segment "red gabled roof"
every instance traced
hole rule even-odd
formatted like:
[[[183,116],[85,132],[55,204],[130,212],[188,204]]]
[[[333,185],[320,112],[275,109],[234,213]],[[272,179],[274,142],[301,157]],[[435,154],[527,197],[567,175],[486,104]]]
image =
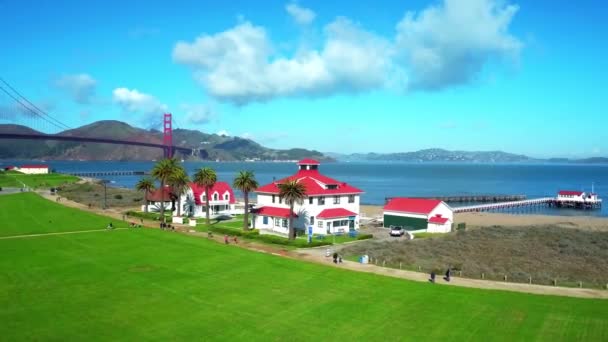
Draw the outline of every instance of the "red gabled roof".
[[[437,200],[424,199],[410,198],[393,198],[384,206],[384,210],[389,211],[393,211],[413,213],[422,214],[428,214],[439,205],[443,201]]]
[[[34,168],[49,168],[49,166],[48,165],[40,164],[30,164],[28,165],[23,165],[19,168],[25,169]]]
[[[301,160],[298,163],[298,165],[320,165],[320,162],[316,160],[308,158]]]
[[[430,223],[441,224],[445,224],[448,220],[448,218],[445,218],[443,217],[439,214],[435,215],[437,216],[432,217],[427,221]]]
[[[583,192],[579,191],[575,191],[563,190],[558,192],[559,195],[575,196],[579,196],[583,194]]]
[[[363,193],[363,191],[355,187],[323,175],[317,170],[299,170],[296,174],[266,185],[259,187],[255,192],[264,193],[279,194],[279,189],[278,184],[280,184],[294,180],[304,185],[306,189],[306,196],[327,195],[350,194],[358,194]],[[326,189],[323,185],[336,185],[337,189]]]
[[[150,191],[146,197],[147,202],[148,201],[155,202],[160,202],[164,200],[164,202],[170,202],[171,200],[171,189],[167,185],[164,189],[164,196],[161,200],[161,189],[156,189],[152,191]]]
[[[291,211],[287,208],[283,208],[267,206],[265,206],[258,209],[256,209],[256,213],[261,216],[279,217],[284,218],[289,218],[289,213]],[[298,217],[297,216],[294,212],[294,217]]]
[[[216,192],[218,192],[220,200],[223,200],[223,196],[227,191],[229,194],[229,204],[236,204],[236,199],[233,190],[230,185],[226,182],[219,181],[215,183],[213,187],[210,190],[210,194],[212,195]],[[193,182],[189,184],[189,185],[193,191],[196,206],[203,204],[201,201],[201,195],[205,193],[205,188],[200,186]],[[212,197],[210,197],[209,200],[212,201]]]
[[[317,218],[320,219],[339,218],[344,217],[357,216],[357,214],[343,208],[335,208],[331,209],[326,209],[317,215]]]

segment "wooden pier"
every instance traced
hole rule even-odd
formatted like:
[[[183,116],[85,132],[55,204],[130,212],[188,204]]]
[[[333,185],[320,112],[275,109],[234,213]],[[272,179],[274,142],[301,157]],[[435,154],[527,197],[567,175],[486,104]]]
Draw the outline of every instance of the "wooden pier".
[[[438,196],[416,197],[411,198],[428,199],[439,200],[448,203],[465,203],[470,202],[479,203],[490,202],[494,203],[501,202],[507,202],[527,200],[525,195],[459,195],[457,196]],[[394,197],[385,197],[386,203]]]
[[[66,174],[81,177],[96,177],[119,176],[141,176],[150,174],[144,171],[93,171],[89,172],[73,172],[63,173]]]
[[[552,206],[556,205],[556,199],[552,197],[546,197],[544,198],[532,199],[517,201],[504,202],[500,203],[484,204],[468,206],[458,207],[453,208],[453,213],[476,212],[489,211],[496,210],[514,208],[536,206]]]

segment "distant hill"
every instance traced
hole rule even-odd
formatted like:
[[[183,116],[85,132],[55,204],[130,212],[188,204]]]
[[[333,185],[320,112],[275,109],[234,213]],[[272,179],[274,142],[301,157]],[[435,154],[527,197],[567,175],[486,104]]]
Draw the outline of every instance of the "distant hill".
[[[12,140],[0,139],[0,159],[52,159],[75,160],[153,160],[161,157],[162,153],[159,149],[145,147],[92,143],[44,141]],[[279,150],[267,148],[249,139],[204,133],[197,130],[175,129],[173,133],[173,140],[175,145],[192,148],[196,147],[202,150],[207,159],[226,161],[253,160],[294,160],[308,157],[324,160],[332,160],[319,152],[302,149]],[[123,122],[111,120],[97,122],[59,133],[61,135],[88,137],[100,137],[162,144],[162,133],[156,130],[147,130],[131,126]],[[0,125],[0,133],[21,133],[25,134],[40,133],[27,127],[16,125]]]
[[[452,151],[434,148],[435,149],[427,149],[411,152],[380,154],[376,153],[343,155],[332,153],[325,154],[338,160],[351,161],[392,161],[415,162],[494,162],[498,163],[511,162],[522,162],[533,160],[529,156],[508,153],[500,151],[479,151],[475,152],[461,151]]]

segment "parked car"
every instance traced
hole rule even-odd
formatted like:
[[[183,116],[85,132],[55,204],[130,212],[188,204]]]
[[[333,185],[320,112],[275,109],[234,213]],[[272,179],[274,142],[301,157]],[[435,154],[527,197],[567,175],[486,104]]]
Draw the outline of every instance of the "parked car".
[[[390,236],[397,236],[399,237],[404,235],[405,231],[402,226],[391,226],[390,229]]]

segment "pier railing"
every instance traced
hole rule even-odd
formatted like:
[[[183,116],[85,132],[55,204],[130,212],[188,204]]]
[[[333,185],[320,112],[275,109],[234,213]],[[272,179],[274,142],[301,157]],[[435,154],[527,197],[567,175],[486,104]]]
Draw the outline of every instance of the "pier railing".
[[[453,213],[474,212],[487,211],[501,209],[513,208],[529,206],[541,205],[545,205],[550,206],[555,204],[555,198],[551,197],[546,197],[544,198],[532,199],[526,200],[514,201],[497,203],[466,206],[453,208]]]
[[[438,200],[443,201],[448,203],[453,202],[457,203],[478,202],[476,203],[485,202],[498,202],[519,201],[526,200],[527,197],[524,195],[459,195],[455,196],[437,196],[415,197],[410,198],[429,199]],[[386,197],[385,199],[387,203],[395,197]]]

